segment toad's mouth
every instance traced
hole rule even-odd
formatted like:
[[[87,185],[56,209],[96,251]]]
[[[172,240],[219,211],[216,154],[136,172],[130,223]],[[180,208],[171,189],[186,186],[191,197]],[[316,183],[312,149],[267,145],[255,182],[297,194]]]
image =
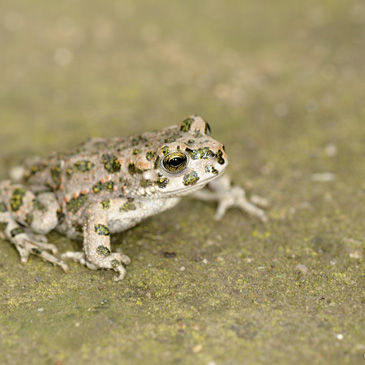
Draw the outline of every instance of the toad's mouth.
[[[225,167],[224,169],[220,171],[218,175],[214,175],[209,178],[199,181],[193,185],[184,186],[184,187],[166,192],[162,192],[162,196],[168,197],[186,195],[202,188],[210,182],[222,176],[226,169]]]

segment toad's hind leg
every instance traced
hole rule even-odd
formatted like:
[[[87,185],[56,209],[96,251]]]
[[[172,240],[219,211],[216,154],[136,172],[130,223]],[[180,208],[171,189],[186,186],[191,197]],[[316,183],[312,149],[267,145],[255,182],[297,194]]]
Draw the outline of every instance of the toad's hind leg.
[[[57,252],[56,246],[48,243],[44,235],[57,226],[57,211],[59,207],[54,195],[50,193],[39,194],[37,197],[27,188],[19,184],[14,184],[9,181],[0,182],[0,220],[1,232],[0,237],[7,239],[14,244],[20,255],[22,263],[26,263],[31,253],[41,257],[45,260],[59,266],[66,272],[68,268],[65,263],[54,256]]]
[[[0,224],[4,230],[2,236],[9,240],[16,248],[20,255],[22,264],[27,262],[30,254],[40,256],[44,260],[61,267],[66,273],[68,270],[68,266],[61,260],[54,256],[57,252],[56,246],[35,239],[33,235],[25,232],[22,226],[21,226],[11,217],[9,213],[0,213]]]

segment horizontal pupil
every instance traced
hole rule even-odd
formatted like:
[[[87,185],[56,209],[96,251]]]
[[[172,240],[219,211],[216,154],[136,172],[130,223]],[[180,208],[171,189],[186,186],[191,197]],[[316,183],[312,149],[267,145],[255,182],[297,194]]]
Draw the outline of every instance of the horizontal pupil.
[[[182,158],[178,158],[176,157],[170,160],[170,162],[171,165],[177,166],[183,163],[183,159]]]

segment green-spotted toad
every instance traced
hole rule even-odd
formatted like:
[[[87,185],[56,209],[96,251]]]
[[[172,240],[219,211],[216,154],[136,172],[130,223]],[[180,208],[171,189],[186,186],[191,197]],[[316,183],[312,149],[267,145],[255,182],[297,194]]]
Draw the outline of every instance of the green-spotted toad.
[[[264,212],[246,199],[243,189],[231,186],[229,179],[221,176],[227,167],[228,161],[223,145],[210,136],[210,126],[199,116],[191,116],[178,125],[154,132],[149,132],[124,138],[94,138],[75,149],[64,153],[55,153],[45,159],[37,158],[27,161],[22,168],[22,175],[18,182],[4,181],[0,183],[0,234],[13,243],[21,256],[21,262],[25,263],[30,254],[37,255],[67,271],[68,267],[63,259],[70,258],[92,269],[112,269],[118,273],[114,280],[122,280],[125,274],[124,266],[129,264],[130,260],[126,255],[110,252],[110,234],[131,228],[146,218],[173,207],[177,204],[182,196],[194,192],[198,198],[218,201],[218,208],[215,218],[219,220],[230,206],[237,206],[265,222],[266,217]],[[83,252],[67,252],[61,256],[62,260],[56,257],[57,250],[55,246],[48,243],[45,234],[55,229],[70,238],[83,240]]]

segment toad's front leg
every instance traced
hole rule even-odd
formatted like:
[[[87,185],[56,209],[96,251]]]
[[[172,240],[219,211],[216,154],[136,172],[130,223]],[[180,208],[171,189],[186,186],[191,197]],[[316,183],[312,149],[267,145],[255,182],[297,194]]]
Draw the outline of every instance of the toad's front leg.
[[[117,253],[111,253],[110,238],[110,233],[108,223],[108,214],[106,209],[98,202],[90,204],[87,211],[84,228],[84,252],[68,252],[61,256],[64,258],[70,258],[83,264],[92,269],[111,269],[117,272],[119,274],[113,280],[118,281],[124,278],[126,271],[122,264],[128,265],[130,261],[129,257],[125,255]]]
[[[244,189],[238,186],[232,186],[229,176],[225,175],[207,184],[207,187],[194,193],[195,198],[207,201],[217,201],[218,205],[216,213],[214,218],[219,221],[230,207],[238,207],[249,214],[258,218],[263,222],[267,221],[266,213],[260,207],[264,208],[268,205],[266,199],[255,196],[251,197],[251,201],[246,198],[246,194]]]

